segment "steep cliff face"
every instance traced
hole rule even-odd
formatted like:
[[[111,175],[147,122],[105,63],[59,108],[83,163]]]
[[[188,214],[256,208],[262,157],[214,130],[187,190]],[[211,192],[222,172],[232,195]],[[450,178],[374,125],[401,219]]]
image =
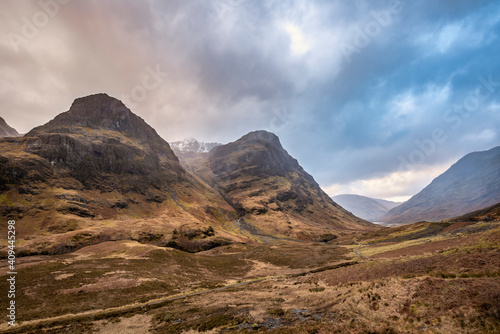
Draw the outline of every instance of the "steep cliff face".
[[[167,142],[158,135],[155,130],[134,114],[119,101],[104,94],[99,94],[75,100],[69,111],[59,115],[53,120],[42,126],[35,128],[27,134],[26,152],[38,155],[48,161],[62,175],[73,177],[89,189],[128,191],[132,190],[137,192],[144,191],[151,187],[162,191],[178,182],[187,182],[187,176]]]
[[[190,169],[219,191],[244,219],[255,227],[269,234],[300,238],[313,238],[322,233],[374,228],[371,224],[354,216],[335,203],[327,194],[323,192],[312,176],[305,172],[296,159],[290,156],[282,146],[277,135],[264,131],[256,131],[248,134],[234,142],[213,148],[203,159],[199,159],[190,165]]]
[[[128,239],[192,251],[198,251],[235,241],[246,242],[250,239],[273,242],[285,238],[317,240],[324,235],[375,228],[371,224],[352,215],[333,202],[318,185],[283,148],[276,135],[263,131],[253,132],[230,144],[215,147],[208,153],[197,152],[196,164],[186,171],[166,141],[159,136],[156,131],[119,101],[105,94],[98,94],[75,100],[70,109],[47,123],[34,129],[23,137],[0,139],[0,214],[9,219],[16,219],[18,228],[26,238],[23,252],[31,254],[63,253],[100,242]],[[255,237],[265,235],[267,239]]]

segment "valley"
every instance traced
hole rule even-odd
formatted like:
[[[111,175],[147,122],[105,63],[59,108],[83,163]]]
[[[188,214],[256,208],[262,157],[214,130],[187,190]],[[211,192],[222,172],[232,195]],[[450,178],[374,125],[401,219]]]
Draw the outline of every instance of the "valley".
[[[24,257],[19,259],[20,286],[26,286],[18,299],[21,305],[30,304],[29,312],[23,312],[17,329],[1,328],[5,333],[49,333],[53,332],[94,333],[120,332],[120,328],[139,333],[201,333],[263,331],[275,333],[332,333],[405,332],[410,333],[493,332],[499,328],[499,269],[500,221],[464,221],[459,219],[454,222],[412,224],[396,228],[343,236],[328,243],[281,241],[270,243],[256,243],[234,244],[194,254],[131,241],[104,242],[66,255]]]
[[[492,333],[500,330],[500,209],[498,204],[459,216],[388,227],[377,225],[358,217],[335,202],[285,149],[276,135],[267,131],[253,131],[228,144],[202,143],[191,140],[178,142],[173,149],[155,130],[118,100],[105,94],[96,94],[75,100],[68,111],[21,137],[13,136],[0,139],[0,211],[4,220],[16,220],[16,283],[17,327],[1,322],[0,333],[183,333]],[[2,235],[0,250],[0,291],[7,291],[9,241]],[[366,212],[377,212],[381,204],[387,214],[406,204],[357,197]],[[472,180],[495,176],[496,170],[492,173],[483,172]],[[0,294],[0,304],[8,303],[7,294]],[[484,194],[476,190],[491,202],[496,194]],[[462,168],[461,180],[466,179],[467,168]]]
[[[500,334],[500,44],[500,1],[303,0],[285,1],[214,0],[210,1],[124,0],[2,0],[0,8],[0,334],[496,334]]]

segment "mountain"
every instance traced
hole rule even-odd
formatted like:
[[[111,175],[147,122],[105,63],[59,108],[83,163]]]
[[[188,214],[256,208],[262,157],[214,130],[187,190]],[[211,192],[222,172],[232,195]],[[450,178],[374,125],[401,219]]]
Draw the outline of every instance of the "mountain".
[[[233,207],[238,211],[245,229],[254,235],[263,234],[309,239],[318,237],[326,231],[334,232],[374,228],[372,224],[356,217],[337,204],[321,189],[312,176],[305,172],[296,160],[290,156],[282,146],[277,135],[264,131],[256,131],[248,134],[234,142],[216,147],[195,161],[185,161],[191,171],[220,192]]]
[[[500,202],[500,147],[496,147],[488,151],[470,153],[461,159],[420,192],[401,205],[390,210],[387,214],[380,218],[382,222],[399,223],[410,223],[424,220],[431,221],[438,221],[458,216],[493,205]]]
[[[401,204],[401,203],[367,197],[353,194],[343,194],[332,197],[333,200],[347,210],[351,212],[355,215],[361,218],[365,219],[369,221],[376,221],[380,217],[387,213],[391,209]]]
[[[205,250],[229,243],[254,241],[273,242],[292,239],[331,240],[334,234],[376,228],[371,224],[350,214],[331,200],[316,183],[283,148],[275,135],[265,132],[250,133],[234,143],[215,147],[209,153],[189,152],[197,156],[184,166],[191,164],[189,170],[185,169],[167,142],[158,135],[155,130],[118,100],[105,94],[98,94],[76,99],[69,109],[44,125],[35,128],[22,137],[0,138],[0,214],[7,219],[16,219],[16,228],[23,236],[19,252],[23,255],[68,253],[87,246],[109,241],[132,240],[194,252]]]
[[[374,198],[374,200],[378,202],[389,209],[389,210],[397,206],[402,204],[404,202],[396,202],[382,199]]]
[[[171,142],[170,145],[172,149],[176,154],[181,153],[195,152],[196,153],[207,153],[215,147],[223,144],[213,142],[209,143],[200,142],[193,138],[189,138],[179,141]]]
[[[173,229],[186,225],[207,231],[209,226],[220,227],[223,223],[237,219],[236,211],[216,192],[183,168],[167,142],[160,137],[152,127],[132,112],[120,101],[105,94],[97,94],[75,100],[69,110],[59,115],[49,122],[32,130],[23,137],[0,139],[0,210],[1,216],[18,221],[17,227],[27,235],[33,235],[68,232],[66,240],[57,242],[67,245],[74,245],[72,230],[79,230],[92,242],[117,239],[140,238],[169,242],[166,238]],[[154,219],[148,223],[137,223],[137,219]],[[52,245],[55,241],[51,239],[43,241]],[[106,223],[96,224],[96,220]]]
[[[465,222],[463,221],[471,222],[500,221],[500,203],[472,212],[468,213],[464,215],[447,220],[446,222]]]
[[[2,117],[0,117],[0,138],[7,137],[16,137],[20,136],[19,134],[14,128],[10,127]]]
[[[176,155],[179,159],[183,167],[187,170],[192,172],[191,167],[198,164],[206,158],[211,150],[216,147],[223,144],[213,142],[209,143],[200,142],[193,138],[183,140],[170,143],[172,149]]]

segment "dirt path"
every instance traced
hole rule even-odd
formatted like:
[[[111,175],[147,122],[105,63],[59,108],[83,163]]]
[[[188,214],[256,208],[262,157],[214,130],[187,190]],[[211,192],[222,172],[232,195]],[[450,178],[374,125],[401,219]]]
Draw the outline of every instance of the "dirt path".
[[[359,257],[364,258],[370,261],[372,260],[371,258],[360,254],[360,249],[365,247],[368,245],[364,245],[356,241],[353,242],[359,246],[361,247],[354,249],[354,253],[359,256]]]

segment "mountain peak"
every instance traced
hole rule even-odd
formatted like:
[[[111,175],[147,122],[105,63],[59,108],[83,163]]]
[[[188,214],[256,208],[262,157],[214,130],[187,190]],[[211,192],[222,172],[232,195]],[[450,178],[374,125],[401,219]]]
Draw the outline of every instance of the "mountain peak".
[[[70,111],[77,112],[81,112],[85,111],[93,113],[102,112],[121,111],[122,113],[128,110],[123,103],[119,100],[104,93],[100,93],[91,95],[75,99],[71,106]]]
[[[395,207],[401,204],[401,203],[394,202],[375,198],[372,198],[355,194],[342,194],[331,197],[333,200],[347,210],[351,212],[355,215],[361,218],[365,219],[369,221],[377,221],[377,219],[385,214],[390,210]]]
[[[108,130],[121,132],[135,138],[143,140],[152,140],[157,141],[159,137],[155,130],[151,127],[140,117],[131,112],[121,101],[106,94],[102,93],[75,99],[68,111],[60,114],[44,125],[38,127],[30,131],[26,136],[31,136],[43,133],[65,133],[70,132],[74,133],[79,128],[87,128],[99,130]]]
[[[278,136],[273,133],[263,130],[257,130],[259,131],[254,131],[249,133],[241,138],[240,139],[239,141],[256,140],[262,140],[271,144],[277,148],[279,148],[283,149]]]
[[[228,200],[244,219],[261,229],[266,229],[275,233],[279,231],[285,235],[299,235],[307,230],[311,231],[317,228],[350,229],[370,229],[372,225],[355,217],[333,202],[317,183],[282,146],[279,139],[275,134],[265,131],[253,131],[235,141],[215,148],[208,155],[205,169],[199,167],[198,160],[193,166],[193,170],[198,171],[200,177],[206,180],[210,184],[216,184],[227,196]],[[293,222],[297,224],[292,228]]]
[[[233,160],[233,163],[245,168],[256,168],[258,171],[264,169],[269,171],[273,174],[281,174],[286,171],[286,172],[294,170],[299,167],[298,161],[291,157],[288,153],[282,146],[278,137],[273,133],[261,130],[248,133],[236,141],[223,146],[219,146],[210,151],[210,159],[211,167],[216,173],[227,172],[228,162]]]
[[[140,118],[133,114],[121,101],[106,94],[102,93],[75,99],[68,111],[59,115],[52,121],[42,127],[58,127],[63,126],[97,128],[119,131],[126,130],[131,130],[133,118]]]

